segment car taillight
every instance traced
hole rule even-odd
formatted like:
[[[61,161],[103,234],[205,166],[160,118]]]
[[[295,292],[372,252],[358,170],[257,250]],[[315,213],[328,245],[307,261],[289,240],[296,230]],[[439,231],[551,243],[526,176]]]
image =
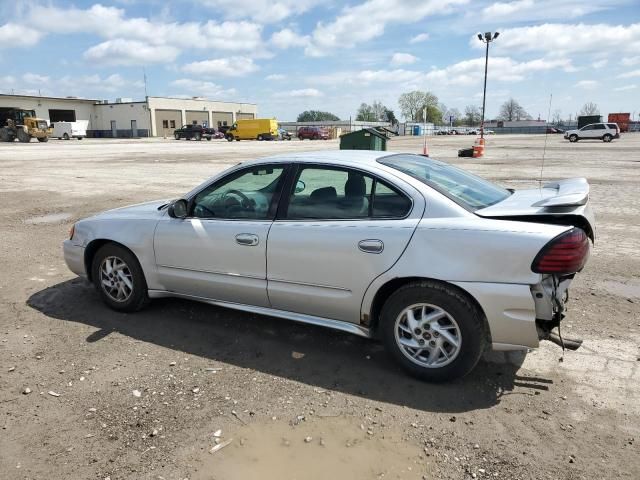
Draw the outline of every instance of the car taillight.
[[[533,272],[537,273],[556,274],[570,274],[580,271],[584,266],[589,255],[590,250],[589,239],[583,230],[579,228],[574,228],[556,237],[544,246],[542,250],[538,253],[533,262],[531,267]]]

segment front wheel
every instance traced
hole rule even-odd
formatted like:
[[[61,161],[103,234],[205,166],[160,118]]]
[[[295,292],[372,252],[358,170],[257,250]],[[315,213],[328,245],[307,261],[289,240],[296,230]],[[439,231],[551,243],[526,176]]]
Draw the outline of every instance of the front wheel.
[[[177,133],[175,134],[174,135],[175,140],[180,140],[180,135]]]
[[[42,143],[44,142],[48,142],[48,137],[38,137],[38,141]]]
[[[385,303],[380,316],[380,332],[387,351],[400,365],[412,375],[426,381],[437,382],[447,381],[462,377],[469,373],[478,363],[485,345],[485,332],[483,315],[473,303],[462,293],[453,287],[435,282],[426,281],[406,285],[393,293]]]
[[[92,279],[103,301],[111,308],[118,311],[129,312],[137,311],[144,307],[148,302],[147,284],[141,267],[137,259],[130,251],[119,245],[110,243],[101,247],[97,252],[92,263]]]
[[[605,134],[602,139],[604,141],[602,142],[608,143],[612,141],[612,136],[609,134]]]
[[[569,136],[569,141],[573,143],[577,142],[578,140],[578,136],[574,134],[573,134]]]
[[[22,129],[18,129],[17,133],[17,137],[20,143],[29,143],[31,140],[31,135],[24,130]]]
[[[232,135],[228,135],[225,137],[228,142],[232,142],[234,139]]]

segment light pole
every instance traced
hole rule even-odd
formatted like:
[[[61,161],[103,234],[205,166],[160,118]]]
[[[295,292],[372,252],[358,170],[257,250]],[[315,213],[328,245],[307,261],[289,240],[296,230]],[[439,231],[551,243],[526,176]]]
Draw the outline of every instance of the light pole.
[[[485,118],[486,96],[487,76],[488,66],[488,62],[489,44],[493,41],[498,38],[500,32],[491,33],[493,32],[485,32],[484,35],[480,33],[478,35],[479,40],[486,44],[485,66],[484,79],[483,101],[482,110],[482,117],[480,130],[481,132],[481,138],[484,139],[484,122]]]

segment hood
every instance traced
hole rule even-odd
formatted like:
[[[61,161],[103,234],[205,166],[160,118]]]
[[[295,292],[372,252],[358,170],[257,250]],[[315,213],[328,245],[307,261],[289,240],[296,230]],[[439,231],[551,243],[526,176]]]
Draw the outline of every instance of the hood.
[[[585,178],[575,178],[549,182],[536,189],[530,189],[518,190],[502,201],[494,205],[475,211],[477,215],[488,218],[505,219],[569,225],[582,227],[593,240],[595,236],[595,221],[589,205],[589,184]]]
[[[110,210],[95,215],[94,218],[98,218],[102,219],[107,218],[136,218],[143,219],[156,218],[163,215],[164,209],[159,210],[159,207],[163,206],[169,203],[171,201],[166,199],[142,203]]]

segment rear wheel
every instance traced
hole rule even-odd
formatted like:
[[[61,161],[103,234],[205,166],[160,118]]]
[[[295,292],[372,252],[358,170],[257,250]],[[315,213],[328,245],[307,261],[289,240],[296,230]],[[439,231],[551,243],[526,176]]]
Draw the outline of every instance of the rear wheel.
[[[232,142],[234,138],[233,137],[232,135],[228,135],[225,137],[228,142]]]
[[[112,309],[127,312],[133,312],[141,309],[149,302],[146,281],[141,267],[137,259],[130,251],[119,245],[110,243],[101,247],[96,254],[92,263],[92,279],[103,301]]]
[[[197,141],[201,141],[201,135],[200,133],[196,133],[194,137],[195,140]]]
[[[612,141],[612,136],[609,134],[605,134],[602,139],[604,141],[602,142],[608,143]]]
[[[485,340],[484,317],[466,296],[453,287],[435,282],[425,281],[418,283],[412,283],[400,288],[389,297],[382,310],[380,320],[380,331],[387,351],[409,373],[423,380],[437,382],[451,380],[465,376],[475,367],[483,351]]]
[[[13,136],[10,131],[6,128],[0,128],[0,141],[3,142],[11,142],[14,140]]]
[[[573,143],[577,142],[578,140],[578,136],[574,134],[573,134],[569,136],[569,141]]]
[[[42,143],[47,142],[48,142],[48,137],[38,137],[38,141]]]
[[[298,138],[301,142],[303,140],[303,136],[301,135],[299,135]]]
[[[66,133],[63,134],[63,139],[65,140],[69,140],[70,138],[68,134]]]
[[[257,138],[258,141],[263,141],[264,139],[262,135],[258,135]]]
[[[31,135],[27,132],[21,128],[19,128],[17,132],[17,137],[20,143],[29,143],[31,140]]]

